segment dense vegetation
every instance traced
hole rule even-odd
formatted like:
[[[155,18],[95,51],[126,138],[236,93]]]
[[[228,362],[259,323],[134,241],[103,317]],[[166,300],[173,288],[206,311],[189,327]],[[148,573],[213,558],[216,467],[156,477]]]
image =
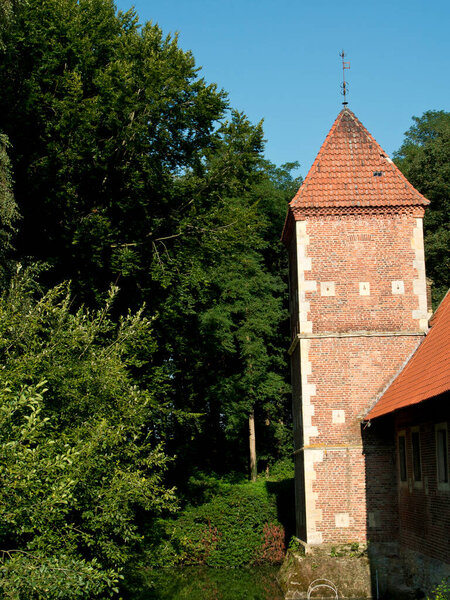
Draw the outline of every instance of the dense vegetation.
[[[220,479],[197,472],[189,480],[189,503],[178,516],[170,518],[157,518],[148,525],[147,546],[144,559],[144,564],[153,566],[206,565],[212,567],[240,567],[251,564],[268,563],[279,564],[284,557],[287,538],[293,534],[295,529],[293,471],[291,459],[279,462],[270,477],[261,478],[256,482],[241,481],[236,475]]]
[[[287,262],[279,240],[288,201],[301,183],[291,174],[296,163],[277,168],[264,159],[263,129],[229,106],[226,93],[201,78],[192,56],[154,25],[138,26],[134,12],[117,13],[111,0],[2,0],[0,7],[0,358],[0,591],[7,599],[116,597],[132,564],[198,564],[228,566],[279,560],[293,520],[284,500],[292,509],[291,430],[286,349]],[[427,113],[409,133],[396,158],[415,185],[433,201],[426,241],[436,290],[439,295],[447,283],[448,179],[444,158],[449,142],[448,113]],[[434,153],[443,159],[436,177]],[[246,482],[249,464],[252,483]]]
[[[408,179],[430,202],[425,214],[424,225],[426,269],[427,275],[432,281],[433,304],[435,308],[450,287],[450,113],[443,111],[427,111],[420,117],[413,117],[414,124],[405,134],[405,140],[394,156],[396,163]]]
[[[269,528],[283,538],[274,496],[261,481],[253,488],[243,485],[252,453],[252,479],[291,453],[290,426],[285,350],[286,258],[278,242],[287,202],[300,183],[289,175],[295,164],[277,169],[263,158],[263,129],[229,107],[225,93],[201,79],[192,57],[152,24],[139,28],[134,13],[118,14],[109,0],[22,0],[2,3],[0,81],[2,251],[1,352],[2,356],[0,429],[2,504],[0,587],[8,598],[103,597],[116,594],[125,568],[146,546],[149,562],[156,533],[164,521],[166,530],[177,507],[186,507],[180,530],[197,520],[193,513],[206,510],[195,504],[192,473],[218,481],[232,471],[240,484],[217,484],[211,507],[222,497],[260,508],[253,520],[248,556],[231,558],[226,548],[216,562],[260,560],[268,551]],[[249,447],[249,423],[256,430],[256,447]]]

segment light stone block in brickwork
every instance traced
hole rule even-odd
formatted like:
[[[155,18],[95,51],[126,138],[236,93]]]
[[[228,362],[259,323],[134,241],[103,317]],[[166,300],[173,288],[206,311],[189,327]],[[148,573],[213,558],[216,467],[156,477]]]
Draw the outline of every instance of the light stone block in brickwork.
[[[425,310],[414,310],[413,309],[412,314],[413,319],[417,319],[419,320],[423,319],[427,321],[428,323],[427,316],[427,311]]]
[[[392,294],[404,295],[404,281],[402,280],[396,280],[392,281]]]
[[[312,331],[313,325],[311,321],[305,321],[300,323],[300,333],[305,334],[312,333]]]
[[[310,426],[308,427],[304,427],[305,437],[305,438],[308,437],[308,438],[312,437],[316,437],[318,434],[318,430],[317,426]]]
[[[316,502],[318,498],[318,493],[313,491],[313,484],[317,476],[315,467],[316,463],[323,462],[324,456],[323,450],[319,449],[314,449],[307,448],[304,454],[305,478],[305,501],[307,520],[307,542],[311,544],[322,544],[322,533],[317,531],[318,525],[323,519],[322,510],[316,507]]]
[[[428,314],[426,318],[419,319],[419,326],[420,330],[425,331],[427,331],[428,327],[429,319]]]
[[[333,282],[321,282],[320,284],[320,288],[321,296],[335,296],[335,283]]]
[[[315,281],[299,281],[299,288],[303,291],[307,292],[316,291],[317,289],[317,282]]]
[[[332,423],[336,424],[340,424],[345,423],[345,411],[343,410],[332,410]]]
[[[315,413],[315,406],[312,404],[308,404],[308,405],[303,407],[303,417],[306,418],[311,418]]]
[[[370,294],[370,283],[368,282],[360,282],[359,285],[359,294],[363,296],[369,296]]]
[[[336,513],[335,516],[335,524],[337,528],[342,528],[349,527],[350,523],[349,513]]]
[[[303,394],[307,394],[309,397],[317,395],[316,394],[316,384],[310,384],[308,383],[303,386]]]
[[[413,289],[414,293],[418,298],[418,309],[412,311],[412,318],[419,320],[419,326],[421,330],[426,331],[428,327],[428,316],[427,297],[425,273],[424,251],[423,238],[423,226],[422,219],[418,218],[416,221],[416,226],[414,230],[414,234],[412,246],[415,251],[415,258],[413,262],[414,268],[417,270],[418,278],[413,281]]]
[[[415,279],[413,282],[413,290],[416,295],[426,295],[426,280],[419,279]]]
[[[312,545],[317,545],[322,544],[323,538],[322,533],[320,532],[308,532],[308,543]]]
[[[304,271],[310,271],[312,268],[312,262],[311,258],[305,257],[302,260],[302,266]]]

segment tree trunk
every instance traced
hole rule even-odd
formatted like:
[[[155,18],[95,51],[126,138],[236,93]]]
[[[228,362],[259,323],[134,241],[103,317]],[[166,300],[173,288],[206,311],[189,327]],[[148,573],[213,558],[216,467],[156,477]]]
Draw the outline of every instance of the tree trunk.
[[[255,419],[254,410],[252,409],[249,416],[249,444],[250,466],[250,478],[252,482],[256,481],[257,477],[256,449],[255,426]]]

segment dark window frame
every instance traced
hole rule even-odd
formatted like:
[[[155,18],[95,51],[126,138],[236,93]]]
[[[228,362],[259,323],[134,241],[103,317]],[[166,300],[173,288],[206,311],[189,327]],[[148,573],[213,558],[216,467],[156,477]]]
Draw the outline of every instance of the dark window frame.
[[[411,440],[412,462],[412,471],[413,475],[414,483],[421,486],[423,481],[423,475],[421,451],[421,439],[420,430],[417,426],[411,429]]]
[[[436,467],[437,485],[439,490],[450,490],[449,463],[448,457],[449,447],[448,430],[447,423],[441,423],[435,425],[436,456]]]
[[[407,467],[406,444],[406,432],[402,431],[398,433],[398,454],[399,476],[399,480],[402,484],[407,482]]]

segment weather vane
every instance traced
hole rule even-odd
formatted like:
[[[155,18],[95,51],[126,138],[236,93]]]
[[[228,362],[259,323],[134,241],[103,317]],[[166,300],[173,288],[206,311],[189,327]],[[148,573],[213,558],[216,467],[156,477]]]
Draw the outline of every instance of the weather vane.
[[[341,85],[341,92],[344,97],[344,101],[342,103],[345,107],[348,103],[346,100],[346,96],[348,92],[348,84],[345,80],[345,71],[346,69],[350,69],[350,62],[344,60],[345,58],[345,54],[343,49],[340,54],[339,54],[342,60],[343,77],[343,81]]]

